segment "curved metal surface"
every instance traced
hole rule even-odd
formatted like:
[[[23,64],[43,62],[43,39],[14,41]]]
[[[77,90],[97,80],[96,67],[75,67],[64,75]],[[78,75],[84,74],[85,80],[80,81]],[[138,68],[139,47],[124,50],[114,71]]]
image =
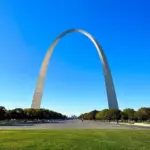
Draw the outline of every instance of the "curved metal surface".
[[[94,45],[99,55],[103,68],[105,81],[107,96],[109,109],[115,108],[118,109],[118,104],[115,90],[112,77],[111,74],[107,60],[103,51],[102,48],[97,41],[92,35],[85,31],[80,29],[71,29],[66,31],[65,31],[58,36],[54,41],[48,50],[43,62],[41,68],[38,79],[35,90],[33,97],[32,106],[30,107],[35,108],[40,108],[43,93],[45,78],[46,78],[46,74],[50,58],[55,47],[60,39],[66,35],[73,32],[78,32],[84,35],[90,39]]]

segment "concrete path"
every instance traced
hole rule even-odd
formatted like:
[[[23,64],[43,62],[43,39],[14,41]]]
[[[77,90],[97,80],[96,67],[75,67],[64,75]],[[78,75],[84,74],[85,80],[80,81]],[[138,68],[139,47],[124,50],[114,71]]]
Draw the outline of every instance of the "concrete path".
[[[150,127],[150,124],[142,123],[136,123],[132,124],[128,123],[121,123],[121,122],[118,124],[123,124],[135,126],[141,126]]]
[[[5,125],[0,125],[0,128],[1,130],[6,129],[130,129],[134,130],[133,129],[137,130],[142,129],[142,130],[147,129],[145,130],[150,130],[150,127],[145,127],[129,125],[118,124],[105,122],[95,121],[83,121],[83,122],[80,120],[68,120],[66,121],[60,121],[51,123],[47,123],[31,124],[19,124],[11,125],[3,126]]]

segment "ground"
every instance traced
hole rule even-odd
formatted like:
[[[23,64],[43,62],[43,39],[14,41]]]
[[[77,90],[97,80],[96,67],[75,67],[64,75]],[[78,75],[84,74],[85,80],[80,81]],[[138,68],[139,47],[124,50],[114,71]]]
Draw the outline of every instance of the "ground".
[[[0,125],[0,150],[150,150],[150,128],[146,127],[141,127],[129,125],[120,125],[100,122],[90,121],[85,121],[83,122],[79,120],[75,120],[71,121],[64,121],[52,123],[40,124],[35,124],[21,125],[9,126],[11,125],[6,126]],[[18,130],[11,130],[13,129],[20,129]]]
[[[141,129],[139,130],[144,129],[150,130],[150,127],[144,127],[129,125],[121,125],[113,123],[104,122],[96,121],[83,121],[83,122],[80,120],[70,120],[68,121],[58,121],[51,123],[47,123],[31,124],[17,124],[13,125],[7,124],[0,124],[0,129]]]

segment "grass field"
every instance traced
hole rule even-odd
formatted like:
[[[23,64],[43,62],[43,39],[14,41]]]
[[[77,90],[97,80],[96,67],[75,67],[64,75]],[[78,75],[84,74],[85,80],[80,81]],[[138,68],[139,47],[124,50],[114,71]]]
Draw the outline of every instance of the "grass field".
[[[150,150],[150,129],[149,131],[143,130],[0,130],[0,150]]]

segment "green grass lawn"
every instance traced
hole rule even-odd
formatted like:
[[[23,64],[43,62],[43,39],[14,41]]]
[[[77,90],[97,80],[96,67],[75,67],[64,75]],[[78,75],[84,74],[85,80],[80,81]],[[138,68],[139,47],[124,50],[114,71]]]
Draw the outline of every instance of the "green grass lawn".
[[[150,150],[150,130],[0,130],[0,150]]]

